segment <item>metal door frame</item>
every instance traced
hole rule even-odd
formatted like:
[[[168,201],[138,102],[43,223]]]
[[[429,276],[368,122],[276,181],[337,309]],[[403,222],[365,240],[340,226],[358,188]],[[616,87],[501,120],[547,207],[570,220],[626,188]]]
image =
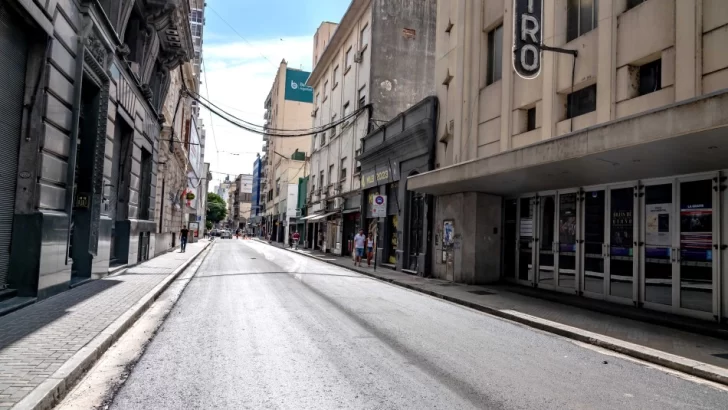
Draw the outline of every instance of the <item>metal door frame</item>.
[[[514,280],[516,283],[528,286],[533,286],[535,282],[535,258],[534,245],[536,241],[535,231],[538,220],[534,207],[536,205],[538,198],[537,194],[532,193],[516,196],[517,201],[516,236],[516,261],[515,265],[516,269],[516,274]],[[522,209],[521,203],[523,199],[529,199],[529,206],[531,209],[533,217],[532,217],[534,229],[531,241],[532,246],[531,251],[531,269],[529,272],[527,281],[519,278],[520,268],[520,245],[521,207]]]
[[[581,249],[580,245],[581,231],[581,208],[580,204],[581,188],[570,188],[556,191],[555,204],[555,233],[554,231],[555,240],[553,248],[555,252],[555,261],[554,265],[555,273],[554,290],[566,293],[573,293],[578,294],[580,286]],[[575,194],[576,198],[575,209],[576,214],[575,251],[574,287],[565,287],[560,284],[560,244],[559,239],[561,202],[560,199],[561,195],[567,195],[570,194]]]
[[[538,224],[534,227],[535,247],[534,258],[533,283],[535,287],[552,290],[556,290],[557,286],[556,277],[558,266],[557,254],[554,249],[557,243],[557,239],[556,221],[558,213],[558,193],[555,189],[549,191],[542,191],[538,192],[534,211],[536,211]],[[551,249],[552,254],[554,257],[553,269],[554,275],[553,284],[543,284],[538,281],[540,269],[540,243],[542,240],[542,227],[541,223],[543,219],[542,206],[542,198],[552,196],[554,201],[554,225]]]
[[[606,254],[606,246],[609,241],[609,184],[602,184],[585,187],[581,189],[582,197],[580,206],[581,210],[580,219],[581,226],[580,231],[580,245],[581,251],[580,255],[579,290],[581,295],[596,299],[603,299],[607,296],[606,291],[608,288],[607,282],[608,278],[608,270],[609,266]],[[604,271],[602,275],[602,293],[596,293],[588,291],[584,288],[586,271],[584,260],[585,256],[585,242],[586,234],[585,230],[586,224],[584,219],[586,215],[585,211],[586,193],[604,191],[604,210],[603,214],[604,228],[601,253],[604,264]]]
[[[638,180],[612,184],[607,184],[606,188],[605,197],[606,205],[605,210],[606,214],[605,227],[605,242],[604,246],[605,266],[604,300],[616,303],[632,305],[636,305],[638,300],[639,278],[639,261],[641,260],[637,248],[640,242],[634,239],[639,237],[640,225],[639,195],[640,185]],[[633,188],[633,241],[633,275],[632,298],[624,298],[610,295],[611,277],[611,255],[610,251],[611,243],[611,213],[612,203],[611,194],[613,190],[625,189],[626,188]]]

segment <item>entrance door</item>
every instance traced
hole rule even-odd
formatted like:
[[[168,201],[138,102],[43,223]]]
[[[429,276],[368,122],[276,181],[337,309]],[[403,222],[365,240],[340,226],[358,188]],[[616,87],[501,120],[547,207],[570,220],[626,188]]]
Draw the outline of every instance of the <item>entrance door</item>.
[[[583,240],[582,253],[582,263],[581,290],[585,295],[599,298],[603,298],[605,294],[606,284],[605,278],[606,274],[607,232],[607,226],[606,221],[608,221],[606,188],[587,188],[583,195],[583,211],[582,236]]]
[[[503,241],[503,275],[506,279],[515,280],[517,276],[517,257],[519,241],[518,236],[518,199],[506,199],[504,206],[504,218]]]
[[[0,175],[0,194],[3,198],[0,202],[0,290],[6,287],[10,255],[10,246],[15,205],[16,184],[18,161],[18,155],[24,99],[26,67],[28,48],[26,37],[27,28],[21,25],[21,20],[10,14],[10,6],[0,7],[0,83],[3,87],[3,91],[0,95],[0,108],[3,117],[0,121]]]
[[[577,288],[577,273],[580,260],[578,256],[579,252],[578,242],[579,222],[579,209],[577,206],[579,193],[575,190],[558,193],[558,208],[557,212],[558,216],[556,252],[557,250],[556,261],[557,281],[556,285],[563,290],[570,291],[575,291]]]
[[[675,234],[677,227],[675,217],[675,193],[673,189],[674,179],[647,182],[643,188],[642,208],[644,215],[642,219],[644,246],[642,252],[641,298],[644,304],[657,309],[671,311],[673,304],[673,279],[675,275],[675,264],[677,253],[675,249]]]
[[[538,251],[536,264],[538,271],[538,275],[537,282],[539,286],[552,287],[556,286],[556,274],[557,264],[556,251],[557,247],[556,236],[557,231],[556,226],[556,214],[557,210],[556,197],[556,193],[552,193],[537,197],[539,214],[538,212],[539,219],[537,237],[537,247]]]
[[[679,234],[677,241],[675,286],[676,290],[676,307],[700,312],[713,313],[713,296],[714,280],[717,276],[717,267],[714,256],[719,246],[716,233],[719,229],[718,202],[720,189],[718,174],[707,176],[686,177],[678,180],[677,193],[679,204],[676,227]]]
[[[635,273],[637,269],[637,259],[634,250],[636,245],[635,204],[636,198],[634,186],[630,185],[609,186],[608,193],[609,218],[608,223],[608,242],[605,255],[607,264],[606,298],[623,303],[632,303],[636,298],[636,286]]]

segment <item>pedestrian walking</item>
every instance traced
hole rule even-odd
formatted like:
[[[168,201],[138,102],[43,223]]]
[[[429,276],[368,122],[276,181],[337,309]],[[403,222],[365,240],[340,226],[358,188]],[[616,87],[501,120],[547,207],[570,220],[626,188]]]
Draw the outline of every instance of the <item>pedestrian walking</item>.
[[[361,266],[361,262],[363,257],[364,257],[365,245],[366,238],[364,234],[363,229],[360,229],[358,233],[354,238],[354,242],[356,255],[355,262],[355,266]]]
[[[296,250],[298,249],[298,245],[300,238],[300,233],[296,231],[297,232],[294,232],[292,236],[294,245]]]
[[[181,252],[185,252],[188,239],[189,229],[185,226],[183,226],[180,231],[180,242]]]
[[[368,266],[371,266],[371,261],[373,257],[373,252],[374,242],[373,238],[372,233],[369,233],[367,237],[367,262]]]

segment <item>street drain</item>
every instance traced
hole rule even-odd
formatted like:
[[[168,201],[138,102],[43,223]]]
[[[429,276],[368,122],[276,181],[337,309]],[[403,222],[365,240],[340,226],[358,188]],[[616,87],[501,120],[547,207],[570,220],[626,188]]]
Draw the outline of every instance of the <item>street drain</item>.
[[[713,354],[713,356],[723,359],[724,359],[728,360],[728,353],[722,353],[720,354]]]
[[[496,293],[494,292],[483,290],[477,290],[475,291],[468,291],[468,293],[470,293],[478,295],[492,295]]]

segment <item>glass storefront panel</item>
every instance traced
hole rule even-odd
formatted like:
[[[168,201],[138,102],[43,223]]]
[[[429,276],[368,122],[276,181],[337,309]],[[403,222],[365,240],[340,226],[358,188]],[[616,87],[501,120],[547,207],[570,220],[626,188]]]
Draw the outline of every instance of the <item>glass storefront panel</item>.
[[[541,284],[555,285],[554,272],[555,263],[554,252],[555,216],[556,208],[554,196],[545,196],[540,198],[540,215],[539,248],[538,254],[539,260],[538,266],[539,270],[538,282]]]
[[[558,269],[559,273],[558,286],[575,289],[576,285],[576,268],[577,246],[576,236],[577,226],[577,193],[559,194],[559,238]]]
[[[609,295],[624,298],[633,298],[634,269],[633,263],[634,259],[633,249],[634,223],[634,191],[632,187],[610,190],[610,221],[609,268],[610,278]]]
[[[584,281],[583,290],[588,292],[604,294],[604,282],[605,266],[604,253],[606,196],[604,190],[585,192],[584,221]]]
[[[518,248],[519,252],[518,261],[518,280],[528,281],[530,277],[529,273],[532,271],[532,256],[534,220],[533,208],[531,206],[531,198],[520,198],[519,223],[519,244]]]
[[[504,267],[504,277],[514,279],[516,278],[517,226],[517,208],[518,204],[517,199],[509,199],[505,201],[504,218],[504,241],[503,245],[504,249],[503,263]]]
[[[713,196],[712,181],[707,179],[694,181],[680,183],[680,212],[679,216],[680,236],[679,263],[680,269],[680,307],[710,312],[712,308],[713,266]]]
[[[673,193],[673,183],[654,185],[645,187],[645,207],[644,211],[645,235],[645,258],[644,263],[645,301],[666,305],[672,305],[672,288],[673,272],[672,235]]]

